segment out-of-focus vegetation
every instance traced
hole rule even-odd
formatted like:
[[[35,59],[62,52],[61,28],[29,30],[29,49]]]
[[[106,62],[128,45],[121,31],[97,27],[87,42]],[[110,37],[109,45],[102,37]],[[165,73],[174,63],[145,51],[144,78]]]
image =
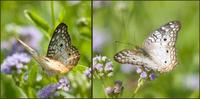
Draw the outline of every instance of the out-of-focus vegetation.
[[[71,84],[70,91],[68,92],[60,92],[58,97],[69,97],[73,98],[78,97],[91,97],[90,90],[91,90],[90,81],[84,75],[83,71],[89,67],[91,62],[91,1],[29,1],[1,1],[1,65],[7,57],[15,53],[12,52],[18,51],[18,45],[12,44],[16,41],[15,37],[21,37],[21,35],[27,34],[29,33],[28,37],[23,37],[21,39],[28,42],[28,46],[33,46],[40,54],[45,56],[47,52],[48,45],[54,30],[58,24],[63,23],[67,24],[68,28],[68,32],[71,38],[73,45],[80,51],[81,57],[77,66],[69,73],[65,75],[69,80]],[[27,65],[28,69],[23,70],[19,75],[12,74],[4,74],[1,67],[1,98],[16,97],[24,97],[33,98],[38,97],[37,92],[47,85],[58,81],[58,79],[44,75],[42,70],[38,69],[39,65],[35,60],[31,60]],[[42,79],[37,77],[38,73],[42,75]],[[35,45],[33,45],[29,42],[34,42]],[[35,43],[39,38],[39,41],[35,44]]]
[[[177,51],[177,55],[179,63],[176,68],[172,71],[168,73],[162,74],[154,80],[146,82],[138,92],[135,97],[157,97],[184,98],[199,97],[199,1],[135,1],[94,1],[93,10],[93,56],[100,54],[112,59],[114,66],[114,72],[113,77],[104,80],[105,86],[109,86],[113,84],[113,81],[117,80],[121,80],[123,82],[124,90],[122,96],[127,98],[132,96],[133,92],[137,85],[137,81],[139,76],[135,71],[134,67],[122,65],[114,61],[113,56],[119,51],[123,49],[132,49],[136,45],[142,45],[143,41],[148,37],[150,33],[166,23],[176,20],[180,21],[182,26],[180,31],[179,31],[176,45]],[[93,97],[106,97],[102,85],[102,81],[98,79],[93,79]],[[120,43],[115,43],[116,40]]]

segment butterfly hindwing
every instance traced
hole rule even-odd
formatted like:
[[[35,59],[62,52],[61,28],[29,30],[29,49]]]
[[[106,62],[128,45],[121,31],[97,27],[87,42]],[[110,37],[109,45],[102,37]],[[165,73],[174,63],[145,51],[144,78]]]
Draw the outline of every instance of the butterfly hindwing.
[[[130,64],[138,66],[146,66],[150,64],[153,65],[155,65],[153,61],[151,61],[146,53],[147,52],[143,52],[145,51],[141,48],[139,49],[137,48],[132,50],[126,49],[121,51],[117,53],[114,57],[115,61],[116,61],[123,64]]]
[[[47,53],[47,57],[48,57],[55,60],[59,61],[66,65],[73,63],[72,65],[76,65],[78,63],[79,57],[79,53],[77,49],[71,44],[71,40],[67,30],[67,25],[63,23],[62,23],[58,25],[54,32],[48,47]]]

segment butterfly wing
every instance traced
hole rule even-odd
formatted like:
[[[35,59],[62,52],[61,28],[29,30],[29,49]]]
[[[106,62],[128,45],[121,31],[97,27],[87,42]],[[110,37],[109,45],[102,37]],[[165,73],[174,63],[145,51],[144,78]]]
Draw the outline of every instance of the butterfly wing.
[[[144,49],[149,55],[149,57],[158,65],[152,66],[153,65],[148,65],[148,67],[153,68],[158,68],[157,70],[161,72],[166,72],[172,70],[178,62],[176,56],[176,52],[175,45],[178,33],[181,27],[180,22],[176,21],[172,21],[164,25],[152,33],[151,34],[145,41],[144,44]]]
[[[152,65],[156,65],[148,56],[148,54],[141,48],[137,48],[132,50],[126,49],[121,51],[117,53],[114,57],[115,61],[116,61],[122,64],[130,64],[138,66],[143,66]]]
[[[47,54],[46,56],[51,59],[53,59],[61,62],[65,65],[73,65],[73,66],[77,64],[80,57],[79,51],[78,51],[76,47],[75,47],[71,44],[71,40],[67,30],[67,25],[63,23],[62,23],[58,25],[54,32],[48,47]]]

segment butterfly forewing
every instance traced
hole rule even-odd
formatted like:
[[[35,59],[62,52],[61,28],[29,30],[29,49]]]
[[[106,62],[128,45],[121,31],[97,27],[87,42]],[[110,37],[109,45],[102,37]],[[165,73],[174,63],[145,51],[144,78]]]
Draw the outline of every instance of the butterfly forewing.
[[[55,60],[59,61],[66,65],[70,64],[72,65],[76,65],[78,63],[79,57],[79,53],[77,49],[73,46],[72,46],[70,37],[67,30],[67,25],[63,23],[62,23],[58,25],[54,32],[48,47],[47,53],[47,57],[48,57]]]
[[[152,33],[151,34],[145,41],[144,43],[144,47],[145,51],[149,54],[150,58],[157,64],[158,70],[159,71],[163,72],[171,70],[178,62],[177,63],[176,52],[175,45],[178,33],[181,27],[180,22],[176,21],[172,21],[162,26],[158,29]],[[156,67],[154,66],[149,66],[152,67]]]

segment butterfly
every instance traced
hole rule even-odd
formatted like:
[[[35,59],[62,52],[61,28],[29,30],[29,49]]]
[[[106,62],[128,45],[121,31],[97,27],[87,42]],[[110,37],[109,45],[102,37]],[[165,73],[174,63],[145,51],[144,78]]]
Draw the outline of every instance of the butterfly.
[[[37,53],[36,51],[21,40],[19,39],[17,39],[22,45],[31,55],[41,66],[49,75],[54,74],[63,74],[69,72],[73,67],[77,65],[80,58],[80,56],[79,52],[76,47],[72,45],[71,41],[70,36],[68,33],[67,28],[68,28],[66,24],[62,23],[60,23],[56,28],[51,39],[48,47],[47,54],[46,56],[42,56]]]
[[[171,71],[178,63],[176,56],[176,51],[175,44],[177,39],[178,33],[181,27],[181,25],[179,21],[171,21],[162,26],[153,32],[144,42],[143,46],[141,47],[137,47],[134,49],[126,49],[119,52],[114,56],[115,61],[116,61],[123,64],[130,64],[134,65],[148,68],[161,73]]]

